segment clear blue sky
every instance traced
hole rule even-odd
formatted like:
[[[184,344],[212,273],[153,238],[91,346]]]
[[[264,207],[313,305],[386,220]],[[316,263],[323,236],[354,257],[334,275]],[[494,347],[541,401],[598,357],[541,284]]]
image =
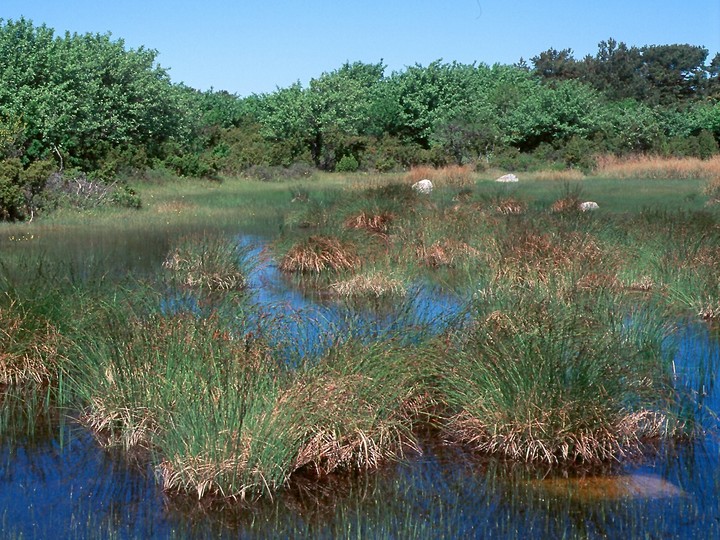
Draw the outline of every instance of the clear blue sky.
[[[159,51],[158,63],[169,70],[173,82],[182,82],[195,88],[225,90],[242,96],[272,91],[299,81],[305,86],[311,78],[340,67],[345,61],[386,62],[387,74],[417,63],[425,65],[435,60],[511,64],[552,47],[557,49],[572,48],[577,58],[596,53],[598,42],[611,37],[631,45],[688,43],[708,47],[711,59],[720,49],[720,0],[609,0],[587,3],[580,0],[302,0],[290,1],[268,0],[0,0],[0,18],[8,20],[23,16],[38,25],[44,23],[58,33],[73,32],[112,33],[114,38],[123,38],[129,47],[145,46]]]

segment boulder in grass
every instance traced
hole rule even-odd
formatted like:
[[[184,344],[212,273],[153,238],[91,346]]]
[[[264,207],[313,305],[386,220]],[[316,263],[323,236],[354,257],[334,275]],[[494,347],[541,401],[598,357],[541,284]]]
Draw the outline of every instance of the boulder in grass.
[[[433,183],[428,179],[423,179],[412,185],[413,191],[414,189],[417,193],[424,194],[430,194],[433,190]]]
[[[506,174],[494,180],[497,182],[505,183],[509,183],[518,182],[519,180],[517,176],[513,174]]]
[[[599,209],[599,205],[595,202],[591,201],[586,201],[588,202],[582,202],[579,206],[581,211],[585,212],[586,211],[593,211]]]

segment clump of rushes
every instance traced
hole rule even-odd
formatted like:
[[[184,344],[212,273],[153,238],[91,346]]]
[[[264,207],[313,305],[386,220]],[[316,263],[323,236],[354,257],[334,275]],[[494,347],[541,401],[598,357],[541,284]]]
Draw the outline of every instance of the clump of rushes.
[[[503,302],[481,302],[472,325],[459,339],[459,353],[453,356],[442,383],[450,413],[443,425],[446,438],[482,452],[501,455],[516,460],[553,464],[578,462],[593,463],[618,459],[640,451],[645,440],[680,433],[684,426],[675,419],[670,382],[671,369],[662,349],[663,331],[654,321],[639,314],[628,320],[615,314],[614,297],[603,301],[595,295],[577,298],[574,307],[550,299],[534,298],[530,295]]]
[[[481,255],[476,249],[464,242],[450,239],[436,240],[429,246],[421,243],[416,249],[416,255],[423,265],[433,268],[444,267],[453,267],[459,259],[476,258]]]
[[[312,236],[296,244],[285,254],[279,265],[280,270],[287,273],[320,273],[326,271],[354,270],[360,266],[360,259],[356,253],[355,246],[348,242],[344,242],[337,238],[324,236]]]
[[[143,318],[118,309],[107,315],[105,323],[78,341],[80,354],[76,362],[67,366],[68,376],[86,410],[80,419],[94,431],[104,444],[133,448],[149,448],[158,459],[158,477],[166,491],[239,498],[272,492],[285,483],[301,442],[296,432],[273,413],[281,387],[282,375],[263,340],[236,335],[215,315],[205,318],[185,313],[170,315],[156,314]]]
[[[173,416],[172,429],[166,429],[158,439],[165,456],[158,468],[163,488],[169,491],[245,499],[271,495],[297,473],[324,475],[343,470],[375,468],[388,460],[400,457],[408,450],[418,450],[412,430],[414,423],[430,399],[420,394],[418,369],[410,370],[405,350],[377,343],[364,346],[351,340],[335,347],[316,364],[280,382],[278,378],[252,378],[251,384],[240,387],[231,386],[215,395],[197,396]]]
[[[360,274],[345,280],[335,282],[330,285],[330,290],[341,297],[350,298],[363,298],[372,297],[376,298],[397,297],[402,297],[406,295],[407,289],[403,281],[381,272],[374,272],[367,274]]]
[[[204,319],[188,313],[150,315],[144,318],[118,309],[107,313],[91,331],[77,339],[79,350],[77,361],[67,365],[68,375],[75,383],[79,395],[88,405],[82,419],[110,445],[153,447],[156,433],[169,427],[169,415],[177,410],[179,396],[198,397],[204,393],[212,393],[211,386],[218,377],[226,377],[236,366],[253,370],[263,363],[263,349],[254,343],[234,336],[213,316]]]
[[[365,230],[382,238],[386,239],[388,235],[390,228],[394,218],[393,214],[388,212],[374,213],[362,211],[347,218],[344,223],[345,227],[351,229],[358,229]]]
[[[294,468],[326,475],[341,469],[374,469],[386,461],[402,457],[407,450],[418,451],[413,425],[432,407],[432,400],[423,383],[423,370],[418,367],[417,351],[385,341],[364,344],[351,339],[332,348],[324,358],[299,376],[278,402],[278,414],[287,411],[299,420],[304,432],[303,443],[297,455]]]
[[[11,300],[9,304],[0,308],[0,389],[6,386],[30,383],[46,384],[54,380],[60,356],[59,348],[62,339],[56,328],[42,316],[36,315],[27,310],[16,300]]]
[[[175,248],[171,250],[163,264],[183,286],[200,289],[211,290],[240,290],[246,287],[246,278],[239,264],[239,250],[236,242],[220,235],[203,234],[185,237],[180,240]]]
[[[608,249],[593,234],[577,232],[560,232],[550,233],[537,231],[530,228],[521,228],[510,231],[495,242],[496,256],[491,258],[492,266],[497,281],[508,283],[535,286],[557,280],[570,281],[569,285],[576,284],[584,288],[595,288],[599,286],[612,286],[616,283],[615,275],[618,262],[612,250]]]
[[[516,215],[525,212],[527,205],[523,202],[511,197],[505,197],[497,200],[494,207],[496,212],[505,215]]]

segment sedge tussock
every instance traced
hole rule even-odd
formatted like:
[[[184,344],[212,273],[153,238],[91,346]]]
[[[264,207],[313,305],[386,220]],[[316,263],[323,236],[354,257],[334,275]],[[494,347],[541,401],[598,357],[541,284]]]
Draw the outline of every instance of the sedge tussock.
[[[551,211],[555,213],[576,213],[582,211],[580,206],[582,202],[579,195],[569,195],[557,200],[553,203],[551,207]]]
[[[163,267],[173,273],[182,285],[192,288],[215,290],[240,290],[246,287],[246,278],[239,266],[237,246],[231,241],[222,237],[207,235],[197,235],[184,238],[180,240],[177,247],[170,252],[163,263]]]
[[[561,279],[573,278],[572,282],[583,288],[594,288],[614,285],[616,260],[612,253],[601,245],[598,239],[588,233],[571,232],[554,234],[529,231],[521,231],[508,235],[494,246],[499,254],[491,261],[496,281],[500,283],[523,283],[530,284],[547,283],[553,279]]]
[[[416,248],[416,257],[426,266],[431,268],[448,267],[453,267],[460,259],[475,259],[481,256],[480,252],[476,249],[464,242],[450,239],[436,241],[429,246],[423,244]]]
[[[407,449],[418,450],[411,430],[412,422],[405,404],[412,396],[397,395],[398,390],[390,387],[389,379],[382,380],[358,373],[344,375],[333,373],[303,381],[292,388],[287,395],[284,406],[292,410],[301,410],[305,420],[307,436],[296,457],[294,469],[308,468],[319,474],[329,474],[339,469],[372,469],[389,460],[401,458]]]
[[[686,427],[673,416],[673,390],[656,374],[667,366],[661,349],[665,333],[650,323],[647,329],[639,322],[631,327],[625,326],[614,317],[615,299],[607,299],[607,305],[598,305],[595,295],[588,294],[584,301],[577,295],[572,310],[552,296],[541,302],[537,298],[511,299],[503,308],[479,314],[458,338],[458,354],[452,357],[452,369],[441,383],[450,413],[442,425],[446,440],[464,445],[481,452],[496,454],[515,460],[555,464],[571,462],[595,463],[621,459],[639,452],[647,439],[679,435]],[[482,302],[498,302],[487,296]]]
[[[501,214],[506,215],[518,215],[523,213],[526,209],[527,205],[523,202],[511,197],[506,198],[499,199],[495,204],[495,211]]]
[[[498,454],[509,459],[527,462],[539,462],[551,465],[573,462],[578,462],[594,464],[627,458],[641,453],[644,441],[664,436],[677,432],[678,428],[673,426],[667,416],[657,411],[643,410],[625,413],[621,412],[609,419],[606,425],[581,427],[571,420],[571,411],[554,409],[532,411],[524,417],[505,417],[499,413],[491,414],[489,410],[486,419],[482,420],[465,411],[449,419],[444,427],[448,440],[465,446],[475,451],[490,454]]]
[[[404,297],[407,293],[407,289],[402,281],[379,272],[369,274],[361,274],[342,281],[335,282],[330,285],[330,289],[336,294],[342,297],[348,298],[369,297],[381,298],[386,297]]]
[[[391,225],[394,219],[394,214],[387,212],[376,214],[363,211],[355,215],[349,217],[344,221],[344,226],[349,229],[358,229],[365,230],[382,238],[387,238]]]
[[[19,385],[31,382],[42,384],[49,383],[54,376],[60,357],[59,348],[62,338],[56,328],[47,321],[43,320],[38,320],[27,313],[15,302],[11,302],[9,306],[0,308],[0,387],[8,385]]]
[[[356,253],[354,245],[332,237],[320,236],[312,236],[307,239],[293,246],[282,259],[279,265],[280,270],[287,273],[320,273],[326,271],[354,270],[360,266],[360,259]]]

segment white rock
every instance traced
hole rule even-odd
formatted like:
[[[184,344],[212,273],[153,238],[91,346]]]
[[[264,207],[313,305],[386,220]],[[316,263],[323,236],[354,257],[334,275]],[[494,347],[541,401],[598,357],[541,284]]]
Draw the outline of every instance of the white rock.
[[[580,204],[580,210],[584,212],[587,211],[591,211],[596,210],[600,207],[599,206],[596,202],[591,201],[587,201]]]
[[[497,182],[501,182],[505,183],[512,182],[518,182],[519,180],[517,176],[513,174],[506,174],[494,180]]]
[[[412,187],[416,192],[424,194],[430,194],[433,190],[433,183],[428,179],[423,179],[412,185]]]

